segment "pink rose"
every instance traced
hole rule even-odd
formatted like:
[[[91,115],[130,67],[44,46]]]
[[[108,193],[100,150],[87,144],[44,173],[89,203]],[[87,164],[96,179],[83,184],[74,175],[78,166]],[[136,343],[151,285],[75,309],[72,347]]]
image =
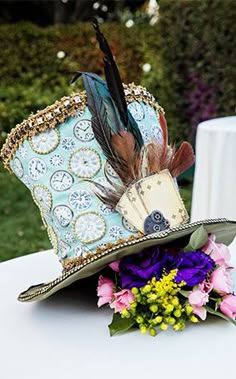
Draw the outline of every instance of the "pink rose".
[[[215,240],[215,235],[211,234],[208,239],[208,240],[205,245],[201,248],[202,251],[211,256],[211,257],[217,264],[229,266],[230,255],[229,248],[225,245],[221,243],[216,243]]]
[[[109,266],[113,271],[118,272],[119,272],[119,266],[120,260],[117,260],[113,261],[113,262],[109,264]]]
[[[97,291],[97,295],[99,296],[98,303],[97,303],[99,308],[100,307],[105,304],[111,302],[113,295],[113,291],[114,285],[113,281],[101,275],[99,277]]]
[[[202,306],[198,306],[192,305],[193,311],[194,314],[198,316],[203,320],[205,320],[207,315],[207,313],[206,309]]]
[[[130,303],[133,299],[134,301],[134,296],[130,290],[128,289],[123,289],[118,292],[114,293],[114,300],[110,305],[111,308],[114,308],[116,314],[116,312],[119,312],[123,310],[121,309],[127,308],[125,309],[130,309]]]
[[[236,296],[231,294],[232,295],[229,295],[225,296],[220,304],[220,308],[221,312],[228,316],[230,318],[231,318],[235,319],[236,311]]]
[[[208,302],[209,297],[208,293],[204,292],[199,289],[195,289],[189,293],[188,298],[190,304],[193,305],[200,307],[204,305]]]
[[[228,294],[232,292],[232,285],[230,277],[229,272],[225,266],[221,266],[219,267],[211,273],[210,277],[210,281],[213,286],[213,287],[219,294],[224,295]]]

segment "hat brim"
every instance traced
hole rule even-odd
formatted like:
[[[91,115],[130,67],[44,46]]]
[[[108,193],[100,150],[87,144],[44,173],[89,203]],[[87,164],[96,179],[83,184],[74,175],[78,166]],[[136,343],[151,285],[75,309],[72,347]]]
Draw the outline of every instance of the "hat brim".
[[[50,296],[54,293],[78,280],[91,276],[101,270],[110,263],[125,256],[137,253],[146,248],[157,245],[161,245],[165,243],[169,243],[180,238],[187,236],[193,233],[199,226],[203,225],[209,234],[212,233],[216,236],[216,241],[229,245],[233,240],[236,234],[236,222],[223,219],[215,219],[211,220],[207,220],[186,224],[158,233],[147,235],[133,240],[129,240],[104,251],[98,256],[95,255],[93,258],[86,262],[86,260],[82,263],[62,273],[62,275],[52,281],[29,287],[30,288],[19,295],[18,300],[22,302],[29,302],[38,300],[42,300]]]

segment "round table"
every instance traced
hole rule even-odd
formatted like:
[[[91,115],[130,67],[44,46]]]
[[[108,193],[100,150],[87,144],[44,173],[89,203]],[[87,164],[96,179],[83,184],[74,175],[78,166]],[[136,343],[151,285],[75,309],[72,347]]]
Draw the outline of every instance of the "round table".
[[[230,116],[211,120],[200,123],[197,129],[196,146],[196,164],[194,180],[192,204],[191,217],[192,221],[200,220],[210,218],[225,217],[232,220],[236,220],[236,203],[235,199],[236,177],[236,171],[235,167],[236,157],[236,116]]]
[[[235,369],[235,351],[236,329],[232,324],[220,319],[212,318],[203,323],[188,326],[183,332],[176,332],[168,330],[159,334],[154,338],[135,331],[110,338],[107,326],[111,319],[111,310],[105,307],[98,309],[96,305],[97,300],[95,294],[88,293],[83,289],[72,287],[58,293],[45,301],[33,303],[21,303],[16,300],[18,293],[30,285],[54,278],[60,271],[60,266],[52,252],[48,251],[33,254],[5,262],[0,264],[0,297],[1,301],[0,324],[0,368],[1,378],[8,379],[63,379],[76,378],[89,379],[100,378],[105,379],[128,378],[141,379],[149,377],[154,378],[197,379],[231,377]],[[236,264],[236,245],[234,261]]]

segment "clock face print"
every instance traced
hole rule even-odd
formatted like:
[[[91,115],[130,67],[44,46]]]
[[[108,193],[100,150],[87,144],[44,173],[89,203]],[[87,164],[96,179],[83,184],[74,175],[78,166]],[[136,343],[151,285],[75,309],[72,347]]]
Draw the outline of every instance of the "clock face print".
[[[143,106],[139,103],[135,101],[135,102],[130,103],[128,106],[128,108],[131,114],[136,121],[141,121],[144,117],[145,113],[144,112]]]
[[[92,178],[99,171],[101,166],[101,162],[99,154],[93,149],[89,148],[81,148],[76,151],[70,156],[69,165],[70,170],[77,176],[81,178]]]
[[[77,209],[75,210],[80,210],[89,208],[92,202],[92,198],[89,192],[82,189],[79,189],[79,190],[72,192],[69,197],[69,204],[72,206],[70,207]]]
[[[28,167],[28,171],[30,178],[36,181],[37,180],[41,179],[45,174],[47,170],[46,165],[46,164],[42,159],[38,158],[32,158],[29,162]]]
[[[122,223],[125,229],[129,231],[130,232],[138,232],[136,228],[131,224],[123,217],[122,218]]]
[[[162,132],[160,127],[158,126],[160,125],[154,125],[152,128],[152,134],[154,138],[155,138],[158,143],[162,143]]]
[[[73,177],[66,171],[62,170],[58,170],[51,176],[50,183],[52,188],[56,191],[60,192],[68,190],[73,184]]]
[[[49,153],[54,150],[57,146],[59,142],[59,133],[57,129],[47,129],[46,131],[42,132],[39,133],[31,137],[29,141],[31,146],[33,150],[39,154],[45,154]]]
[[[21,158],[23,159],[27,157],[28,153],[27,147],[23,144],[22,143],[19,147],[18,151]]]
[[[156,113],[154,109],[148,104],[146,104],[145,107],[145,113],[149,116],[153,118],[156,118]]]
[[[85,246],[83,245],[79,245],[74,248],[74,252],[76,256],[81,256],[85,257],[90,253],[91,255],[91,251]]]
[[[11,165],[13,171],[17,177],[22,178],[22,177],[24,173],[23,167],[21,161],[20,162],[19,158],[15,157],[13,160],[13,161]]]
[[[118,175],[109,163],[106,161],[104,168],[105,173],[110,177],[115,179],[119,179],[119,176]]]
[[[79,240],[83,243],[91,243],[96,241],[100,239],[104,236],[106,229],[106,227],[104,219],[100,215],[93,212],[89,212],[87,213],[81,214],[76,220],[74,224],[74,231],[77,238]]]
[[[94,136],[92,128],[92,124],[90,120],[88,120],[84,119],[77,122],[74,127],[74,133],[75,137],[81,141],[85,142],[90,141],[94,138]]]
[[[59,243],[59,254],[61,257],[63,259],[67,257],[69,252],[71,248],[71,246],[64,241],[62,240],[60,240]]]
[[[53,213],[60,225],[60,226],[65,227],[69,225],[73,217],[73,213],[71,209],[67,206],[63,205],[58,205],[53,209]]]
[[[32,195],[35,202],[38,206],[41,209],[47,212],[49,212],[51,208],[52,202],[52,197],[51,193],[47,187],[42,185],[35,185],[32,189]]]
[[[74,149],[75,145],[75,141],[70,137],[67,137],[63,139],[62,142],[62,148],[67,151]]]
[[[115,212],[114,208],[113,208],[110,206],[103,203],[102,202],[99,206],[99,210],[103,215],[107,215],[106,216],[111,214]]]
[[[116,239],[121,238],[123,236],[123,232],[121,228],[118,226],[112,226],[109,230],[109,232],[108,232],[111,238]]]
[[[56,154],[50,157],[50,164],[55,167],[61,166],[62,165],[64,161],[63,157],[59,154]]]

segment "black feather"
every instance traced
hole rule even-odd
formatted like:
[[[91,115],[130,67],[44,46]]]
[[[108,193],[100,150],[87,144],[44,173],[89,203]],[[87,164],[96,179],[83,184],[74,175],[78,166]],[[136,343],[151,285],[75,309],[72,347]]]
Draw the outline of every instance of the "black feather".
[[[129,131],[134,135],[136,147],[139,151],[144,144],[143,140],[142,135],[136,122],[129,111],[127,105],[123,86],[117,66],[115,62],[110,48],[108,43],[106,39],[100,30],[99,25],[97,20],[95,18],[93,25],[96,32],[96,36],[101,50],[104,54],[104,68],[107,85],[112,98],[118,110],[121,119],[127,131]]]

